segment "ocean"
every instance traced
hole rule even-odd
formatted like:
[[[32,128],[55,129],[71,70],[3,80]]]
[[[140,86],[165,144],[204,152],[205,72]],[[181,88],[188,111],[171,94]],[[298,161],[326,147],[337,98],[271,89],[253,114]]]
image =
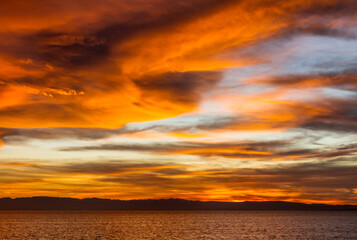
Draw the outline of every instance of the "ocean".
[[[314,212],[296,211],[0,211],[0,239],[23,240],[31,240],[66,239],[70,240],[89,239],[137,240],[144,239],[185,239],[189,240],[200,239],[230,239],[286,239],[290,240],[297,239],[357,239],[357,211]]]

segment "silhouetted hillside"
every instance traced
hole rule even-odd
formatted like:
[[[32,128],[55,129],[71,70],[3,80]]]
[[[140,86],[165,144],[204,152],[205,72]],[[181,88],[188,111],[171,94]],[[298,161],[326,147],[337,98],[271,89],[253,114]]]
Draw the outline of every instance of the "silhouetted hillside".
[[[128,200],[130,201],[90,198],[85,199],[65,198],[43,197],[34,197],[30,198],[17,198],[13,199],[9,198],[0,198],[0,210],[316,210],[320,211],[335,210],[357,210],[357,205],[337,205],[315,204],[309,204],[285,202],[281,201],[257,202],[241,202],[237,203],[229,202],[210,202],[192,201],[180,199],[141,200]]]

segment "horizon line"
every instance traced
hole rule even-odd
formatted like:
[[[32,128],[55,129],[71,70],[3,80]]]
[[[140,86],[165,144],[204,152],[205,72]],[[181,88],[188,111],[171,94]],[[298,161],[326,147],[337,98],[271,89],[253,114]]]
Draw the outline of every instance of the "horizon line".
[[[299,202],[280,200],[261,200],[263,201],[257,200],[228,201],[222,200],[224,201],[214,200],[195,200],[180,198],[172,198],[174,197],[166,198],[156,198],[134,199],[129,199],[125,200],[121,199],[112,199],[108,198],[92,197],[81,198],[71,197],[60,197],[46,196],[42,196],[38,195],[40,196],[22,197],[0,197],[0,201],[2,199],[9,199],[13,200],[18,199],[23,199],[44,198],[65,199],[80,200],[86,200],[95,199],[100,200],[119,201],[123,201],[127,202],[132,201],[150,201],[171,200],[181,200],[191,202],[201,202],[205,203],[209,202],[220,203],[237,203],[235,204],[244,203],[271,203],[275,202],[288,203],[298,204],[311,205],[316,205],[337,206],[357,206],[357,204],[339,204],[317,203],[311,203]]]

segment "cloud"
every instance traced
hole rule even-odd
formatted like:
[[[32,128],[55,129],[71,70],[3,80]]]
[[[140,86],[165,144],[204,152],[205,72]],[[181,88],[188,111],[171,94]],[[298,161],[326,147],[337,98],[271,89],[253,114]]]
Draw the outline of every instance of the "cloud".
[[[111,129],[105,128],[63,128],[65,127],[57,128],[0,128],[0,139],[2,139],[8,143],[22,143],[34,139],[48,140],[63,139],[95,140],[99,140],[117,136],[126,136],[131,134],[147,132],[168,133],[166,134],[175,133],[198,133],[201,131],[210,131],[227,127],[234,125],[237,121],[236,117],[232,116],[200,114],[192,114],[194,115],[189,115],[155,121],[149,121],[141,123],[133,123],[127,124],[120,128]]]
[[[153,163],[135,163],[129,164],[123,161],[122,162],[118,161],[105,161],[103,162],[95,162],[75,163],[64,165],[50,166],[52,165],[34,165],[33,167],[40,170],[49,171],[72,174],[96,174],[100,175],[111,174],[121,174],[121,173],[125,174],[129,173],[131,174],[145,172],[159,172],[167,170],[165,169],[170,169],[179,168],[179,165],[169,165]]]
[[[28,31],[22,31],[20,27],[12,32],[1,32],[0,37],[3,41],[1,47],[3,53],[0,57],[8,66],[6,74],[2,76],[0,87],[13,104],[2,108],[1,113],[5,118],[0,124],[4,127],[39,127],[43,125],[53,127],[109,127],[119,127],[135,119],[146,120],[160,119],[169,116],[174,116],[193,109],[200,97],[200,82],[205,89],[208,85],[205,80],[210,79],[217,82],[217,72],[210,73],[198,72],[181,73],[172,71],[151,74],[137,77],[124,74],[120,62],[132,54],[144,54],[132,49],[126,48],[125,52],[113,52],[118,45],[135,38],[150,38],[164,31],[170,32],[175,26],[188,22],[224,7],[228,3],[207,0],[190,3],[181,2],[174,6],[163,1],[141,5],[138,9],[135,3],[104,1],[98,8],[90,3],[82,5],[72,4],[73,9],[68,8],[68,3],[48,5],[44,2],[36,12],[46,12],[45,16],[54,20],[59,9],[64,15],[62,23],[52,22],[53,26],[34,26],[29,22]],[[182,100],[183,96],[176,96],[169,84],[174,84],[191,95]],[[87,17],[86,12],[95,10],[94,19]],[[17,21],[18,15],[7,15],[8,20]],[[126,98],[126,103],[113,100],[119,96]],[[75,16],[82,18],[79,23],[72,25]],[[5,2],[5,7],[11,9],[15,6],[10,2]],[[160,95],[163,86],[172,90]],[[58,114],[48,113],[47,108],[53,108]],[[69,93],[80,93],[81,96],[73,97]],[[145,81],[153,81],[150,89]],[[102,115],[100,119],[91,119],[98,114]],[[186,85],[178,82],[187,78]],[[22,2],[20,6],[34,7]],[[113,14],[120,7],[121,14]],[[155,84],[158,89],[153,89],[155,78],[158,78]],[[195,85],[189,85],[190,80],[195,81]],[[44,17],[35,14],[38,20]],[[15,92],[11,95],[8,94],[11,89]],[[13,115],[22,116],[16,120]],[[68,116],[68,121],[61,116]],[[190,88],[195,87],[194,94]],[[152,8],[156,3],[158,8]],[[197,80],[202,75],[202,81]],[[113,117],[118,120],[112,122]],[[20,119],[27,119],[23,123]],[[23,10],[19,9],[14,14]],[[26,109],[32,109],[31,113]]]
[[[312,130],[319,130],[332,131],[336,132],[355,133],[357,129],[356,121],[357,119],[357,114],[355,108],[357,101],[339,100],[329,106],[334,110],[331,113],[325,116],[317,116],[310,119],[300,126],[300,127]]]
[[[153,96],[160,96],[160,98],[169,99],[169,101],[188,102],[197,102],[200,96],[200,93],[212,88],[217,82],[220,78],[220,72],[182,72],[184,73],[176,72],[168,72],[157,76],[147,76],[138,80],[133,80],[139,88],[143,90],[143,102],[148,97],[144,95]]]
[[[309,74],[293,74],[289,75],[273,76],[273,77],[254,80],[254,78],[252,81],[258,84],[269,84],[274,86],[287,87],[311,88],[314,87],[332,87],[344,89],[349,89],[353,90],[356,88],[357,66],[345,65],[343,70],[338,70],[333,72],[323,73],[325,72],[318,73],[320,72]],[[334,63],[324,63],[326,64],[319,63],[318,65],[322,68],[334,68]]]
[[[357,115],[354,107],[356,104],[355,96],[357,96],[356,73],[356,68],[348,66],[345,70],[341,71],[326,73],[305,74],[297,75],[287,75],[263,79],[258,80],[256,83],[270,85],[277,88],[277,92],[287,92],[293,89],[296,90],[320,89],[320,96],[317,95],[317,99],[312,103],[308,101],[307,106],[314,106],[321,109],[314,114],[309,116],[296,126],[313,130],[322,130],[340,132],[355,132],[357,127],[355,123]],[[298,112],[295,107],[291,110]],[[298,103],[297,106],[302,105],[302,103]],[[327,65],[324,67],[332,67]],[[331,96],[334,92],[336,94]]]
[[[281,1],[275,4],[268,4],[263,1],[220,1],[212,0],[178,1],[173,4],[162,0],[144,1],[114,1],[107,0],[95,5],[94,1],[70,3],[66,1],[50,4],[44,0],[30,5],[23,0],[16,4],[5,0],[2,17],[7,22],[0,34],[2,52],[0,59],[7,67],[6,74],[2,75],[0,87],[7,93],[12,89],[19,98],[7,96],[13,105],[0,108],[3,119],[0,123],[1,127],[40,127],[44,125],[51,127],[119,127],[134,120],[145,121],[177,116],[194,110],[201,100],[202,93],[213,87],[221,78],[220,73],[225,68],[246,63],[237,60],[217,58],[216,55],[233,48],[242,48],[275,36],[282,36],[281,29],[298,29],[315,34],[321,34],[320,25],[324,12],[318,9],[326,8],[330,13],[335,6],[336,14],[340,16],[342,12],[349,13],[353,3],[336,1],[321,1],[311,4],[295,1],[288,3]],[[304,27],[299,16],[303,16],[308,25]],[[58,114],[48,113],[50,108],[54,109]],[[306,19],[306,15],[320,19]],[[68,121],[61,116],[68,116]],[[32,108],[32,113],[26,109]]]
[[[129,198],[156,197],[187,197],[191,199],[262,200],[285,200],[337,202],[355,202],[355,168],[351,161],[356,155],[354,140],[356,129],[356,63],[357,56],[354,52],[356,35],[355,0],[193,0],[168,1],[164,0],[111,0],[47,1],[3,0],[0,14],[0,100],[0,144],[14,144],[8,148],[3,148],[7,164],[0,167],[2,185],[0,191],[4,195],[13,196],[28,195],[34,192],[44,195],[100,196]],[[170,159],[177,158],[172,164],[147,164],[145,159],[131,164],[112,161],[87,162],[82,157],[75,163],[56,162],[23,164],[16,161],[21,156],[31,157],[36,149],[25,141],[34,140],[55,140],[55,149],[49,150],[50,144],[42,144],[37,151],[54,151],[71,159],[85,152],[98,153],[119,151],[124,154],[143,153],[151,159],[166,156]],[[192,159],[218,164],[225,162],[225,167],[214,168],[209,165],[191,166],[178,164],[181,159]],[[236,168],[236,162],[257,166],[261,163],[261,168]],[[191,141],[182,134],[200,136]],[[291,132],[308,135],[303,137],[293,137]],[[73,144],[72,139],[83,141],[80,146]],[[318,139],[313,143],[309,138],[312,134]]]
[[[328,159],[338,157],[356,156],[357,149],[351,147],[347,150],[345,146],[336,146],[316,149],[315,147],[307,148],[296,147],[303,138],[295,137],[297,138],[274,141],[246,141],[209,143],[205,142],[158,142],[105,144],[90,146],[70,147],[59,149],[61,151],[124,151],[147,152],[158,154],[198,155],[205,158],[212,157],[218,157],[267,161],[299,160],[320,159]]]
[[[37,193],[42,191],[51,192],[60,187],[65,194],[87,197],[96,196],[103,197],[111,197],[124,199],[137,198],[145,198],[180,197],[199,200],[283,200],[304,202],[349,203],[356,203],[356,198],[354,192],[356,188],[356,169],[353,158],[335,158],[335,159],[316,162],[310,162],[283,164],[268,167],[254,168],[211,168],[207,167],[203,170],[194,170],[189,165],[128,163],[116,161],[91,162],[75,163],[26,165],[16,167],[16,171],[22,174],[21,178],[13,179],[12,186],[20,186],[26,182],[31,185],[31,181],[41,185],[41,189],[35,186],[31,190]],[[9,185],[2,185],[1,189],[9,191],[10,182]],[[11,169],[7,168],[7,175],[15,171],[15,168]],[[124,188],[129,190],[121,192],[112,190]],[[24,189],[22,196],[29,194]],[[85,185],[80,179],[87,179]],[[5,174],[0,178],[3,183]],[[80,187],[88,187],[84,191]],[[66,182],[63,178],[72,180]]]
[[[227,192],[221,193],[225,198],[231,194],[232,199],[239,200],[261,200],[272,199],[299,200],[300,194],[306,199],[313,201],[317,199],[327,201],[338,198],[339,199],[349,199],[348,201],[353,202],[356,200],[352,190],[357,187],[354,183],[356,179],[354,173],[356,170],[354,166],[340,166],[333,161],[317,163],[294,164],[267,169],[216,169],[199,172],[185,171],[171,174],[160,172],[156,174],[141,174],[125,175],[117,177],[107,177],[102,180],[105,181],[134,185],[138,184],[153,188],[171,189],[194,192],[198,190],[205,193],[211,189],[220,188],[225,188]],[[277,196],[271,197],[263,193],[267,191],[275,192]],[[245,192],[250,192],[253,188],[255,192],[261,192],[245,196]],[[234,196],[234,192],[243,192],[243,194]]]
[[[353,0],[332,0],[328,1],[317,1],[311,4],[304,7],[299,13],[300,14],[304,16],[318,15],[319,16],[331,15],[338,16],[354,15],[355,10],[357,9],[355,4]]]

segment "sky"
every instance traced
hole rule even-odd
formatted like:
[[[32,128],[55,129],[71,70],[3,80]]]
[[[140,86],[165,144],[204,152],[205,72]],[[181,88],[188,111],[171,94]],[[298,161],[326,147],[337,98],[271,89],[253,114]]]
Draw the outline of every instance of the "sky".
[[[355,0],[103,0],[15,0],[1,0],[0,12],[0,197],[54,196],[58,197],[128,199],[180,198],[207,201],[288,201],[308,203],[357,204],[357,6]]]

